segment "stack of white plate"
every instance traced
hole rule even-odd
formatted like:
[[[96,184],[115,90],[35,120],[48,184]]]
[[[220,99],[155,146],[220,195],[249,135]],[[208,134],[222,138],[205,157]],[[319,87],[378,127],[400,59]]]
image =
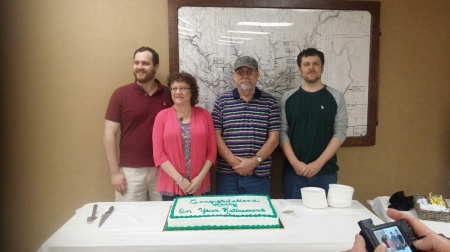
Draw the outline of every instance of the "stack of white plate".
[[[317,187],[303,187],[305,188],[301,188],[301,193],[303,201],[303,204],[307,207],[316,209],[323,208],[327,207],[328,205],[326,197],[325,190],[321,188]]]
[[[338,184],[330,184],[329,187],[327,199],[328,203],[328,205],[333,206],[331,207],[343,208],[351,206],[352,202],[352,198],[354,190],[354,188],[350,186]]]

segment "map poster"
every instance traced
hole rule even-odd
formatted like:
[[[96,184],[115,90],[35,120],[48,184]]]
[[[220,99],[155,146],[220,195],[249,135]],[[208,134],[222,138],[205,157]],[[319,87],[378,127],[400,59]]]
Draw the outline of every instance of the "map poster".
[[[222,93],[236,87],[233,78],[233,63],[238,57],[246,55],[253,57],[258,61],[260,76],[257,87],[273,95],[279,100],[286,91],[298,87],[301,81],[296,60],[298,53],[304,49],[313,47],[325,53],[325,70],[322,76],[322,82],[342,92],[345,96],[349,118],[346,143],[353,138],[367,137],[370,126],[370,99],[369,92],[371,88],[370,76],[372,21],[372,14],[366,10],[282,8],[256,8],[189,6],[180,6],[177,10],[177,31],[178,71],[184,71],[193,74],[197,79],[200,89],[199,105],[211,111],[216,97]]]

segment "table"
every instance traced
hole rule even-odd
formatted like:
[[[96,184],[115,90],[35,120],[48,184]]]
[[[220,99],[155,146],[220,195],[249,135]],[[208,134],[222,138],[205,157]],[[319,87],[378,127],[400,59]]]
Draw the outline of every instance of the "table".
[[[372,218],[376,225],[384,222],[357,201],[352,201],[352,206],[347,208],[335,208],[311,209],[304,206],[302,200],[288,200],[272,199],[273,204],[284,227],[280,229],[250,229],[226,230],[163,231],[167,215],[172,202],[98,202],[97,220],[91,224],[87,223],[86,218],[91,215],[92,208],[94,203],[89,203],[76,210],[76,214],[58,230],[39,248],[38,252],[65,251],[125,251],[129,252],[137,251],[252,251],[340,251],[351,248],[354,242],[354,235],[360,231],[357,222],[364,219]],[[101,228],[97,228],[100,217],[112,204],[116,208]],[[291,208],[293,212],[281,212],[287,208]]]
[[[379,218],[385,222],[392,222],[393,220],[387,216],[386,211],[389,205],[390,205],[389,200],[390,196],[379,196],[372,200],[368,200],[368,204],[372,206],[371,207],[373,211]],[[434,221],[420,220],[425,224],[432,230],[438,233],[441,233],[450,238],[450,223]],[[413,216],[418,219],[417,212],[413,209],[404,212]],[[447,204],[450,205],[450,200],[446,199]]]

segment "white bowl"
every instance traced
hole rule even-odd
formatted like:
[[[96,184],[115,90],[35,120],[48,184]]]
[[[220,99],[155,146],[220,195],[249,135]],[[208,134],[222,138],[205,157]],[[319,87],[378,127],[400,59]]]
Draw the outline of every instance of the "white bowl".
[[[303,203],[305,206],[310,208],[317,209],[324,208],[328,206],[328,205],[324,189],[316,187],[304,187],[306,188],[301,188],[301,192]]]
[[[352,204],[352,199],[350,198],[337,198],[328,196],[327,201],[329,206],[337,208],[343,208],[350,207]]]
[[[352,199],[354,191],[353,187],[345,185],[337,184],[330,184],[327,199],[328,205],[329,205],[333,207],[342,208],[351,206],[352,202]]]

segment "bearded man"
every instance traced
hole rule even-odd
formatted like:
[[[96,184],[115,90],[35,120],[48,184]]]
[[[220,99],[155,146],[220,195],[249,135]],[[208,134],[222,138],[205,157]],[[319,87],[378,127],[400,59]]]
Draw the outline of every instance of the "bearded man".
[[[152,138],[153,125],[156,115],[163,109],[171,107],[172,103],[167,88],[161,84],[159,80],[155,79],[155,75],[159,67],[159,57],[157,52],[149,47],[141,47],[135,51],[133,70],[135,82],[116,88],[111,97],[106,112],[103,142],[110,173],[112,185],[115,189],[115,201],[135,201],[162,200],[161,196],[156,190],[159,170],[155,166],[153,157]],[[121,132],[119,146],[116,145]],[[118,159],[118,148],[120,155]]]

